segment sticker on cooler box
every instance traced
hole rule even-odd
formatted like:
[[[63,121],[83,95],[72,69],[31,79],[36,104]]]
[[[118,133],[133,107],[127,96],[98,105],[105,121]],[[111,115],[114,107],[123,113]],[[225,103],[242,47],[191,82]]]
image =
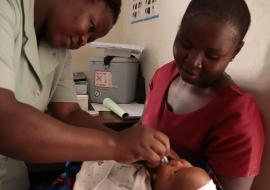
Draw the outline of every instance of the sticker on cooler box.
[[[95,71],[95,85],[96,87],[111,88],[117,88],[117,85],[113,85],[112,82],[112,72],[108,71]]]

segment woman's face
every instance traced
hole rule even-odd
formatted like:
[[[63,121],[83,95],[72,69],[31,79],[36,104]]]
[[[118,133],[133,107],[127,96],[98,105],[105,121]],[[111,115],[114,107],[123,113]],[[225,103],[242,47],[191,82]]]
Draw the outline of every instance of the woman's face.
[[[159,166],[158,171],[157,169],[155,180],[155,187],[157,187],[157,189],[163,190],[167,189],[171,189],[171,186],[173,186],[175,182],[181,174],[187,168],[193,167],[190,163],[185,160],[181,159],[177,160],[172,160],[167,164],[166,164]]]
[[[231,24],[223,23],[214,17],[207,15],[200,15],[187,18],[183,21],[175,39],[173,50],[174,56],[177,64],[181,70],[180,74],[183,80],[191,84],[202,86],[209,85],[223,75],[224,72],[228,64],[234,57],[242,47],[242,43],[239,37],[238,32]]]
[[[44,35],[51,45],[59,48],[76,49],[84,45],[88,42],[94,41],[98,38],[102,37],[107,34],[112,27],[113,23],[111,9],[102,1],[80,0],[67,0],[64,2],[59,0],[60,3],[55,2],[55,6],[49,11],[48,18],[46,22]]]

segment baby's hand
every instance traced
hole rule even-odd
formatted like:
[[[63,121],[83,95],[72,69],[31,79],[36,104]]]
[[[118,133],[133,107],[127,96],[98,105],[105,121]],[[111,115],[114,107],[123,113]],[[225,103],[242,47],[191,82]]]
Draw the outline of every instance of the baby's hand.
[[[178,160],[181,158],[179,156],[174,150],[170,149],[170,151],[167,157],[169,157],[170,160]]]

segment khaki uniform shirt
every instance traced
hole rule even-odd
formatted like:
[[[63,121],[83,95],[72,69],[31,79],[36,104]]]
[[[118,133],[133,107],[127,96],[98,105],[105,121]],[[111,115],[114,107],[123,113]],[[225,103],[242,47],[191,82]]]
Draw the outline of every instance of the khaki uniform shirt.
[[[76,102],[75,90],[72,75],[70,61],[71,56],[69,52],[63,49],[56,49],[42,41],[37,43],[36,35],[34,25],[34,0],[0,0],[0,87],[12,91],[18,101],[32,106],[41,111],[45,110],[49,102]],[[23,190],[28,189],[28,184],[27,171],[23,162],[19,161],[0,155],[0,190]]]

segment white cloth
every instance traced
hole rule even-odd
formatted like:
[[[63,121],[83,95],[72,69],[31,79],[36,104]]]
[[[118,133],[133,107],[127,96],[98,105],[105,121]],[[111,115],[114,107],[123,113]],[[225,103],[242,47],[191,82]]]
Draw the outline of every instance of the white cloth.
[[[135,165],[131,165],[121,164],[114,161],[85,161],[82,165],[81,170],[78,172],[73,190],[151,190],[150,176],[147,170],[143,166]],[[197,190],[216,190],[216,186],[211,179],[207,184]]]
[[[197,190],[216,190],[216,186],[213,181],[214,180],[210,180],[207,184]]]
[[[142,166],[136,165],[127,165],[118,163],[114,161],[88,161],[84,162],[79,172],[76,177],[76,181],[73,190],[151,190],[150,180],[150,176],[146,169]]]

